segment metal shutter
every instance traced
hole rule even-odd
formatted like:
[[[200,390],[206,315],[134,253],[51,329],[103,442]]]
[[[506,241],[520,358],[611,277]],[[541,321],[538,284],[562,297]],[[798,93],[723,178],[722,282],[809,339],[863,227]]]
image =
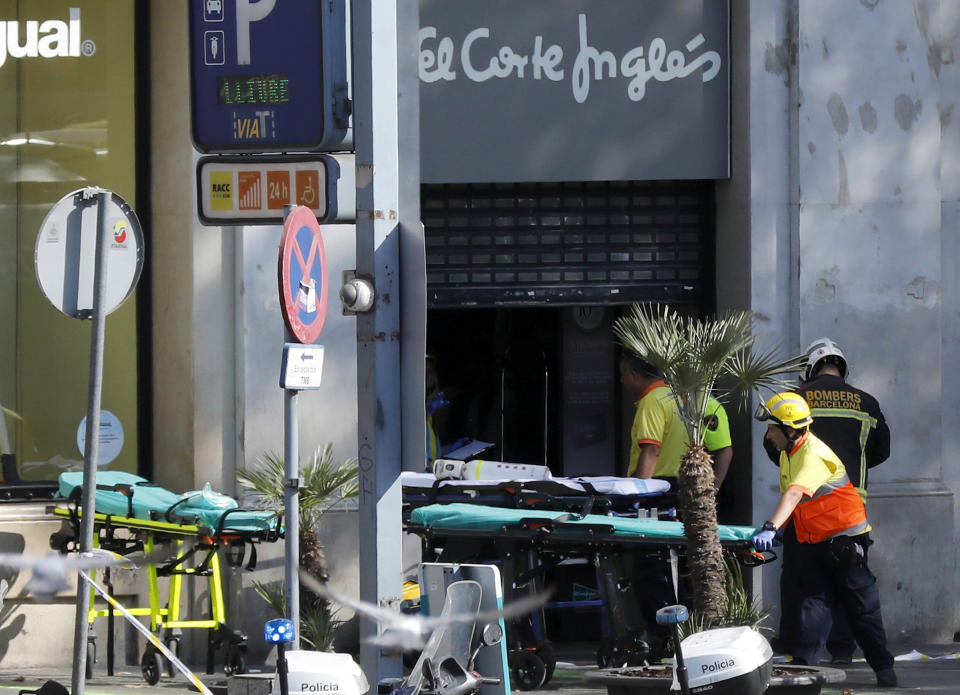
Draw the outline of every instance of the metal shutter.
[[[701,181],[518,183],[504,184],[451,184],[422,186],[422,215],[425,227],[428,303],[430,307],[615,304],[652,300],[675,303],[700,303],[712,276],[707,276],[706,240],[712,240],[714,224],[711,183]]]

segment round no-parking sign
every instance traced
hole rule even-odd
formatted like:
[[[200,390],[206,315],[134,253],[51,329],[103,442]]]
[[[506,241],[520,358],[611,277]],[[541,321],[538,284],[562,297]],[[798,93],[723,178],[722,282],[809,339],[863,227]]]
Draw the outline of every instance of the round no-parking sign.
[[[319,225],[313,212],[308,207],[298,206],[285,220],[279,258],[279,288],[281,308],[286,325],[293,337],[301,343],[313,344],[320,335],[326,316],[328,300],[328,282],[325,250]]]

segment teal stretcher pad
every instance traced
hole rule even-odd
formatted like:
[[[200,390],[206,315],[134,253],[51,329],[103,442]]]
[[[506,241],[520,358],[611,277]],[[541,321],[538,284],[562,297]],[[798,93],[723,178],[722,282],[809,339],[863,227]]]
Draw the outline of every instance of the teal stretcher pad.
[[[681,522],[643,518],[597,515],[587,515],[579,519],[556,511],[545,511],[525,509],[520,510],[463,503],[429,505],[415,509],[410,514],[410,523],[433,529],[496,532],[502,529],[518,526],[522,520],[537,519],[562,522],[553,529],[553,534],[576,533],[578,526],[584,527],[601,525],[613,528],[615,534],[623,537],[674,540],[684,540],[684,528]],[[755,527],[718,525],[718,536],[721,541],[750,541],[756,532]]]
[[[200,491],[181,495],[154,484],[139,476],[121,471],[98,471],[96,478],[96,512],[107,515],[198,526],[221,533],[254,533],[276,530],[278,525],[278,513],[273,511],[240,510],[235,500],[221,495],[216,496],[217,504],[211,504],[209,496]],[[69,498],[78,495],[84,481],[83,472],[65,472],[59,476],[59,492],[62,497]]]

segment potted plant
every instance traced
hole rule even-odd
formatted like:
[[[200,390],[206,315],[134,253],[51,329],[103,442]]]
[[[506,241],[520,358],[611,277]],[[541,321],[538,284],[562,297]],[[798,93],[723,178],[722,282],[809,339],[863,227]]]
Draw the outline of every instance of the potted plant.
[[[687,542],[693,610],[708,623],[717,623],[725,613],[727,596],[724,587],[724,564],[718,535],[712,459],[703,445],[708,401],[720,378],[732,380],[732,389],[744,404],[752,390],[785,388],[784,376],[798,371],[803,356],[780,360],[773,351],[755,352],[752,311],[733,311],[711,319],[681,315],[669,306],[635,304],[629,313],[617,319],[613,329],[620,343],[659,371],[676,402],[689,438],[689,446],[681,461],[678,477],[678,494]],[[718,400],[723,401],[725,394],[717,394]]]
[[[679,624],[676,634],[681,641],[693,633],[716,627],[748,626],[757,631],[764,630],[760,626],[769,613],[750,600],[744,587],[739,563],[734,557],[726,557],[725,561],[726,591],[727,607],[724,615],[718,619],[708,618],[701,613],[691,612],[689,619]],[[586,680],[605,686],[609,695],[651,695],[670,692],[674,677],[674,665],[661,663],[645,666],[629,666],[588,671],[583,675]],[[842,682],[847,676],[841,669],[822,667],[796,666],[785,664],[774,664],[769,685],[765,691],[765,695],[817,695],[825,683]]]
[[[324,549],[316,529],[324,514],[341,500],[356,497],[358,493],[358,464],[354,457],[338,465],[334,463],[332,443],[318,448],[301,465],[303,484],[299,496],[299,563],[302,569],[323,583],[329,578]],[[273,509],[282,510],[284,506],[285,461],[272,451],[258,458],[256,468],[237,470],[238,483],[251,494],[257,504]],[[300,593],[300,639],[317,651],[325,651],[330,649],[334,633],[339,624],[327,601],[301,586]],[[254,582],[255,589],[281,617],[286,615],[286,601],[279,582],[267,584]]]

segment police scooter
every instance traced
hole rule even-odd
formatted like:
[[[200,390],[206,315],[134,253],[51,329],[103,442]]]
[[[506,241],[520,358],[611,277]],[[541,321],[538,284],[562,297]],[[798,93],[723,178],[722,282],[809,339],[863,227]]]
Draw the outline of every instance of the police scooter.
[[[746,626],[718,628],[693,634],[680,641],[679,624],[687,620],[689,613],[684,605],[674,605],[659,609],[656,614],[657,624],[671,626],[675,648],[674,681],[684,695],[696,695],[707,692],[711,695],[762,695],[767,689],[772,673],[772,649],[764,637],[758,632]]]

